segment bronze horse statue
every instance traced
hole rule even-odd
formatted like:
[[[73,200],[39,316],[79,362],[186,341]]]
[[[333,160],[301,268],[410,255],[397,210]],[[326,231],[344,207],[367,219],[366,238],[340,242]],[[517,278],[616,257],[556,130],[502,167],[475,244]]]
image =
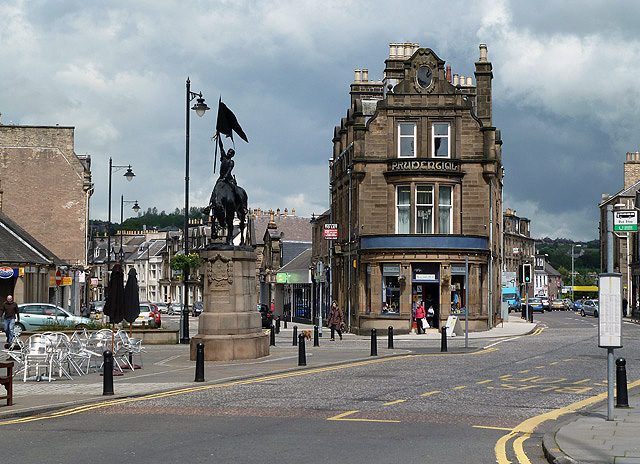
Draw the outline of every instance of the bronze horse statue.
[[[236,183],[235,177],[230,174],[234,166],[233,158],[235,151],[231,148],[226,154],[222,148],[220,176],[215,185],[210,198],[209,204],[205,209],[205,214],[211,212],[213,217],[211,233],[211,239],[218,238],[218,227],[225,228],[227,233],[226,240],[227,245],[233,245],[233,222],[236,214],[240,222],[241,244],[244,244],[244,233],[246,216],[248,212],[247,203],[248,200],[246,191]]]

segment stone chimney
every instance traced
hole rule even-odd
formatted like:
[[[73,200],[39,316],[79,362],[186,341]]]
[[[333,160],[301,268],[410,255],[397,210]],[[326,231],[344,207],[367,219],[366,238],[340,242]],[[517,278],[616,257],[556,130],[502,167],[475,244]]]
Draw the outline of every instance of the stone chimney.
[[[636,183],[640,181],[640,152],[626,152],[626,160],[624,163],[624,188],[626,189],[630,187]]]
[[[284,210],[284,216],[287,217],[288,215],[288,210],[286,207]]]
[[[270,219],[269,222],[267,226],[268,229],[277,229],[277,224],[276,224],[273,210],[271,210],[269,211],[270,215]]]
[[[486,44],[479,44],[480,54],[479,61],[475,63],[475,76],[477,92],[477,97],[476,113],[478,117],[486,128],[492,126],[492,81],[493,77],[492,70],[492,65],[487,59],[487,48]],[[467,85],[473,85],[469,81]]]
[[[278,217],[280,216],[280,208],[277,208],[276,212]]]
[[[295,216],[295,209],[292,209],[292,213],[291,211],[292,216]]]
[[[447,66],[446,69],[446,78],[447,82],[451,83],[452,82],[451,67],[452,66]]]
[[[362,82],[361,73],[361,69],[355,69],[355,73],[354,82],[356,83],[360,83]]]

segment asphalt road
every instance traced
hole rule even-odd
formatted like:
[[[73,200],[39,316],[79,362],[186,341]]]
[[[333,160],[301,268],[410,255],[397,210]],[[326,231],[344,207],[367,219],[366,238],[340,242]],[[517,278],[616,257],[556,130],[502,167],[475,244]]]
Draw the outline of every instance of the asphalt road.
[[[534,316],[543,324],[534,334],[507,340],[474,340],[466,351],[462,337],[449,341],[450,353],[439,354],[439,343],[430,342],[410,355],[384,359],[373,358],[362,363],[254,379],[241,385],[221,387],[211,386],[190,393],[161,395],[53,418],[0,427],[2,462],[176,462],[296,462],[315,463],[338,461],[353,463],[392,462],[415,463],[464,463],[523,462],[523,454],[532,464],[546,462],[542,454],[541,437],[554,423],[540,416],[606,390],[606,351],[597,347],[597,320],[565,311]],[[640,335],[640,326],[624,324],[624,347],[615,353],[627,359],[628,382],[640,378],[640,356],[635,349]],[[514,428],[531,417],[537,428],[533,434],[511,433]]]

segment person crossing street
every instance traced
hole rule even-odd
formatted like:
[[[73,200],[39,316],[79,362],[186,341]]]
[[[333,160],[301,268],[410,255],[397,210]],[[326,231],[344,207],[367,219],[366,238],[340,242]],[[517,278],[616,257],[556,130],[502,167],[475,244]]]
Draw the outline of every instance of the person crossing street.
[[[344,324],[344,315],[342,311],[338,306],[336,301],[334,300],[331,308],[329,312],[327,323],[331,330],[331,336],[330,340],[335,342],[335,331],[337,331],[339,336],[340,340],[342,340],[342,327]]]

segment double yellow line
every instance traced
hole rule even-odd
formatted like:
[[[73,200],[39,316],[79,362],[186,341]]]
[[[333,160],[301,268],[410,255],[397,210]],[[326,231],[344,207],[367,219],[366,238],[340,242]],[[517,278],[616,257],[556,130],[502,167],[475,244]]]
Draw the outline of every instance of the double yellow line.
[[[510,464],[511,462],[507,457],[507,443],[514,437],[513,449],[517,459],[520,464],[531,464],[524,451],[523,444],[529,438],[536,428],[546,421],[551,420],[555,420],[564,415],[575,412],[597,402],[607,398],[607,391],[600,394],[577,402],[569,405],[526,420],[515,427],[507,434],[499,439],[494,449],[496,456],[496,462],[499,464]],[[628,384],[628,388],[633,388],[640,385],[640,380]]]

